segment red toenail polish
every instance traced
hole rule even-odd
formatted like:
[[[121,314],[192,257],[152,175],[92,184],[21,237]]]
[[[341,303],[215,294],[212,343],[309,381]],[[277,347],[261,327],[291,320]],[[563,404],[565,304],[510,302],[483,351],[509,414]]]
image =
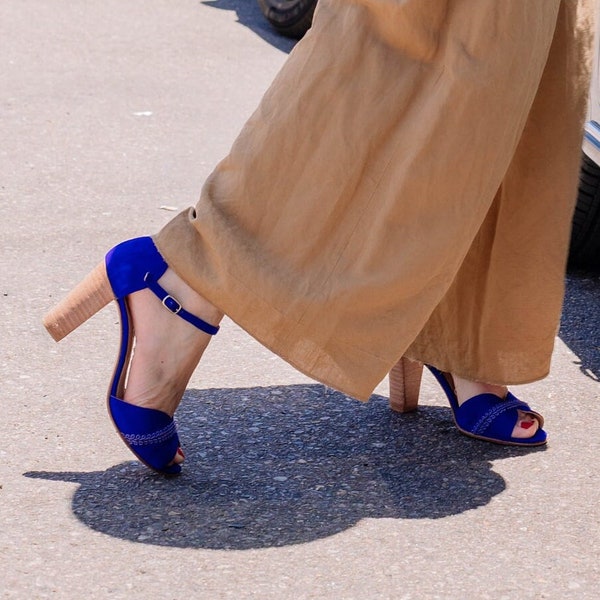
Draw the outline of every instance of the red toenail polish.
[[[178,448],[177,453],[178,454],[183,458],[185,458],[185,456],[183,450],[180,448]]]
[[[534,422],[530,421],[526,421],[528,422],[521,422],[520,426],[524,429],[528,429],[534,425]]]

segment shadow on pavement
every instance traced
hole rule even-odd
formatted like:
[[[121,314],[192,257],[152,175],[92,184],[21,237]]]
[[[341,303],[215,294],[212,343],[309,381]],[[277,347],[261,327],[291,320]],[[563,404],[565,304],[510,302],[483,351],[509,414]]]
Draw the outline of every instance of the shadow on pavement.
[[[74,515],[90,528],[117,538],[162,546],[241,550],[303,543],[342,532],[365,518],[437,519],[482,506],[505,489],[504,479],[492,470],[491,461],[533,451],[485,444],[460,435],[455,428],[448,408],[422,407],[414,414],[400,415],[389,410],[386,398],[376,396],[367,404],[356,402],[319,384],[233,389],[188,390],[178,411],[178,421],[187,463],[180,477],[166,478],[152,472],[137,462],[126,462],[100,472],[28,472],[26,477],[80,483],[72,501]]]
[[[201,3],[211,7],[223,10],[235,11],[239,23],[249,28],[260,37],[275,47],[284,52],[289,53],[295,45],[296,41],[285,37],[277,33],[269,24],[262,14],[256,0],[201,0]]]
[[[567,286],[559,335],[562,340],[577,356],[579,360],[575,363],[584,375],[600,383],[600,274],[571,272],[567,277]]]

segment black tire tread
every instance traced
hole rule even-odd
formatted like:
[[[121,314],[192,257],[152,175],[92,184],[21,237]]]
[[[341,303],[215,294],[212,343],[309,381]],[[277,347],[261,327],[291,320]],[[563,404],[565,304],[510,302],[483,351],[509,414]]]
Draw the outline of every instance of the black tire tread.
[[[259,5],[264,15],[271,25],[280,33],[290,38],[300,39],[311,26],[314,11],[316,4],[316,0],[295,0],[288,9],[284,7],[276,0],[258,0]]]
[[[600,167],[584,154],[580,172],[580,178],[577,202],[573,219],[569,260],[570,265],[574,267],[591,268],[600,268]]]

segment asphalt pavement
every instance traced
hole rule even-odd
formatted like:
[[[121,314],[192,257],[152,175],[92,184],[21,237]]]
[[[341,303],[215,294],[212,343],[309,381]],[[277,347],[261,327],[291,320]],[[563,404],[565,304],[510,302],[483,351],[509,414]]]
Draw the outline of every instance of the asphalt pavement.
[[[155,232],[179,211],[195,202],[204,179],[224,155],[294,44],[270,31],[254,0],[1,0],[0,7],[0,300],[2,309],[0,375],[2,416],[0,420],[0,598],[219,599],[223,598],[300,599],[540,599],[597,598],[600,587],[599,451],[600,447],[600,276],[593,273],[570,273],[563,321],[556,343],[551,377],[514,390],[545,415],[550,443],[544,450],[513,449],[478,442],[457,434],[443,398],[431,379],[424,381],[423,405],[416,414],[402,416],[388,411],[385,381],[367,405],[350,399],[300,375],[227,320],[193,377],[178,414],[187,460],[182,476],[170,480],[155,475],[132,459],[106,417],[104,399],[120,333],[115,309],[104,310],[58,345],[43,331],[41,316],[119,240]]]

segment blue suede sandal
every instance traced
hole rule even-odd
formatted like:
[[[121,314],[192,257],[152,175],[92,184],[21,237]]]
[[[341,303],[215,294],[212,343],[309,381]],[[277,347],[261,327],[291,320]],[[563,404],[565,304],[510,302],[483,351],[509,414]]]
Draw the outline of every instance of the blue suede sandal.
[[[544,422],[543,416],[534,411],[525,403],[509,392],[504,398],[488,393],[477,395],[467,400],[459,406],[457,397],[452,385],[445,373],[430,365],[426,365],[440,384],[446,395],[450,404],[456,426],[463,434],[478,439],[505,445],[528,446],[544,445],[547,440],[546,432],[542,429]],[[512,438],[512,432],[518,420],[518,410],[530,413],[538,420],[539,428],[531,438]]]
[[[186,311],[179,302],[157,283],[168,267],[150,237],[140,237],[121,243],[108,252],[103,263],[99,265],[62,301],[44,318],[44,325],[55,340],[59,341],[112,300],[116,299],[121,321],[121,343],[113,376],[109,388],[107,404],[109,414],[122,440],[139,460],[154,471],[169,475],[179,474],[182,466],[172,463],[180,448],[176,426],[172,417],[163,411],[135,406],[120,399],[123,393],[134,337],[126,296],[146,288],[156,295],[165,308],[209,335],[217,334],[219,328]]]
[[[469,399],[459,406],[457,397],[449,376],[432,366],[426,365],[442,387],[449,401],[455,423],[461,433],[474,438],[505,445],[526,446],[542,445],[546,443],[546,433],[543,429],[544,418],[509,392],[504,398],[489,393],[477,395]],[[416,410],[418,404],[423,363],[402,357],[389,373],[390,393],[390,407],[395,411],[404,413]],[[537,419],[540,427],[531,438],[513,438],[512,433],[518,419],[518,410],[529,413]]]

